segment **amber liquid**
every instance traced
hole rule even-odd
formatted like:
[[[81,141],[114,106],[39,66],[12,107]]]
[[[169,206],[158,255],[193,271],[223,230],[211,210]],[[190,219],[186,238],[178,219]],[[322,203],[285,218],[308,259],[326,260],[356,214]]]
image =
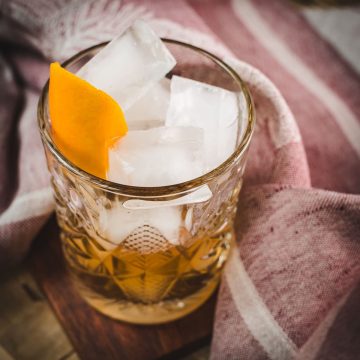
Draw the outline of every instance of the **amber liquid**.
[[[188,247],[170,245],[162,251],[151,251],[143,252],[133,249],[126,244],[122,244],[110,250],[106,250],[95,241],[84,236],[78,237],[63,233],[62,238],[63,250],[71,272],[76,284],[85,300],[102,313],[114,318],[134,323],[149,324],[161,323],[176,319],[189,313],[205,302],[216,288],[219,280],[220,273],[225,261],[233,239],[232,226],[228,226],[212,237],[194,239]]]

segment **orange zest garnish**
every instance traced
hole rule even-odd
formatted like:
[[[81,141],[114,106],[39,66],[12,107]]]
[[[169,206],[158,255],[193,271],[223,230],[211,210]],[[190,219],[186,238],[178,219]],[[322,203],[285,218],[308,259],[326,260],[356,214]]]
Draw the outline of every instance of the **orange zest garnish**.
[[[126,135],[127,127],[122,109],[112,97],[70,72],[61,67],[59,63],[51,63],[50,68],[49,101],[49,108],[54,142],[65,157],[82,169],[92,174],[105,179],[108,166],[108,148],[114,139]]]

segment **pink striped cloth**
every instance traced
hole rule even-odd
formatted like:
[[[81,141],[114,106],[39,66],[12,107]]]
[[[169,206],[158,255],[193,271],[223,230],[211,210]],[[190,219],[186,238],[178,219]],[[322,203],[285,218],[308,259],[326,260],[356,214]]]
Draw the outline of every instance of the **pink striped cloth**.
[[[113,37],[137,17],[146,18],[160,35],[179,39],[208,49],[225,58],[249,84],[254,97],[258,122],[251,148],[245,184],[241,196],[239,222],[236,226],[238,245],[232,253],[226,268],[219,293],[210,359],[360,359],[360,194],[360,77],[327,42],[323,40],[300,13],[286,1],[248,0],[131,1],[101,0],[78,1],[12,0],[1,4],[0,43],[0,167],[0,267],[16,264],[27,252],[32,240],[54,209],[43,152],[36,124],[36,105],[40,90],[48,75],[48,60],[62,60],[87,47]]]

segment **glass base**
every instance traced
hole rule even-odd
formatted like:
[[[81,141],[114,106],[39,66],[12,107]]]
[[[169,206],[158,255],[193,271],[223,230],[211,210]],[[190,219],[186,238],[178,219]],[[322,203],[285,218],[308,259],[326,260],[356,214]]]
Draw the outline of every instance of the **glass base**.
[[[109,300],[100,297],[90,290],[79,285],[77,287],[85,301],[94,308],[105,315],[114,319],[136,324],[148,325],[166,323],[178,319],[187,315],[195,310],[205,303],[216,289],[220,279],[220,275],[215,277],[203,288],[194,294],[183,299],[166,301],[148,305],[144,304],[125,301],[110,302]]]
[[[189,314],[205,302],[214,291],[219,281],[224,264],[234,238],[234,234],[231,224],[225,224],[212,237],[200,238],[187,247],[181,246],[171,246],[163,251],[143,254],[139,251],[130,250],[123,245],[119,246],[112,250],[98,249],[94,240],[87,237],[76,237],[64,232],[62,237],[64,254],[68,264],[68,268],[76,286],[85,300],[93,307],[102,313],[112,318],[138,324],[157,324],[172,321]]]

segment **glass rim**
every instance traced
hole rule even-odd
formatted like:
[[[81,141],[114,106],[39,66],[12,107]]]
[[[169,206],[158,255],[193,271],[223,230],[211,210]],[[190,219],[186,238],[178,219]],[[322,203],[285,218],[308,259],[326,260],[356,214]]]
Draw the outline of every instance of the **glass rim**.
[[[247,86],[236,71],[217,56],[208,51],[196,46],[176,40],[167,38],[160,38],[166,43],[178,45],[186,47],[203,55],[211,60],[227,72],[239,87],[245,97],[247,109],[247,125],[240,142],[232,154],[223,162],[218,166],[210,171],[196,178],[181,183],[163,186],[151,187],[125,185],[100,178],[85,171],[73,163],[62,154],[53,141],[51,135],[47,132],[46,121],[47,121],[46,104],[48,98],[49,78],[43,88],[39,99],[37,111],[38,124],[42,140],[44,144],[61,164],[72,173],[81,178],[104,190],[115,193],[120,193],[124,195],[144,197],[165,196],[174,195],[192,190],[206,184],[222,174],[236,161],[241,157],[248,147],[254,130],[255,120],[255,115],[253,101]],[[106,41],[88,48],[81,51],[62,63],[63,68],[68,66],[83,56],[90,52],[107,45],[110,41]]]

